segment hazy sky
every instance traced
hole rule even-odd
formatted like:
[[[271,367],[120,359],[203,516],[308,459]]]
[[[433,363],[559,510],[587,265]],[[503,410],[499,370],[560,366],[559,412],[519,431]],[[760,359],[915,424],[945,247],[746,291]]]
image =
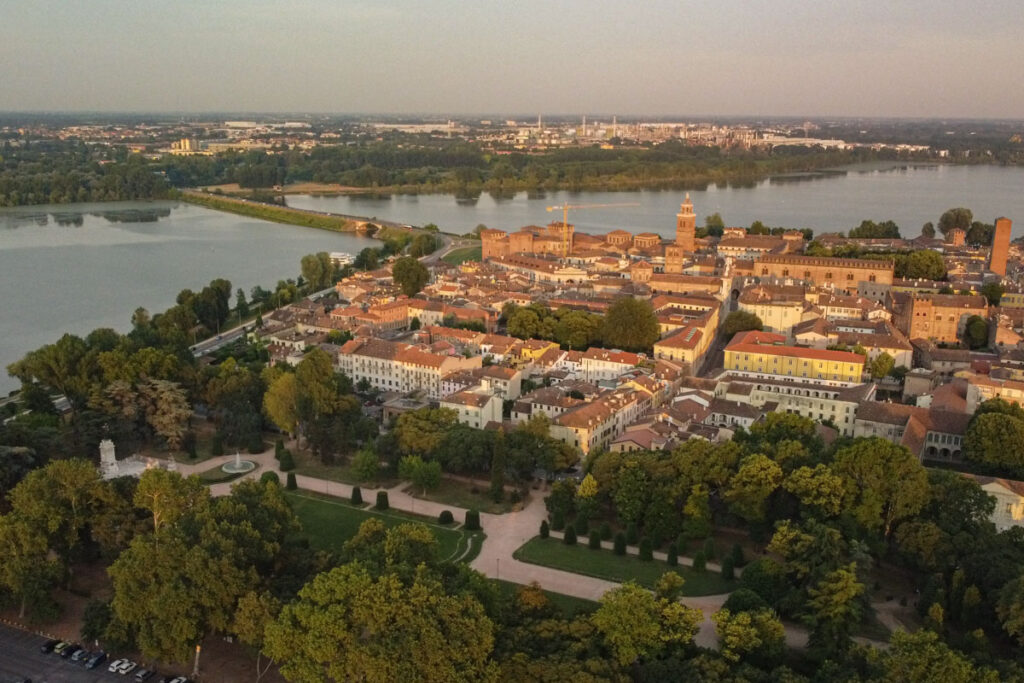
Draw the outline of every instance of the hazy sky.
[[[0,110],[280,111],[433,113],[561,113],[911,116],[1024,118],[1024,0],[717,0],[710,2],[619,0],[158,0],[0,0]]]

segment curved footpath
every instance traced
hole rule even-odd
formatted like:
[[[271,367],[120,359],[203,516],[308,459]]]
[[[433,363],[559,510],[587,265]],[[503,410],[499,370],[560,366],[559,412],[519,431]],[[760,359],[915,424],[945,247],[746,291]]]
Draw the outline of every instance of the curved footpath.
[[[532,491],[526,506],[521,510],[500,515],[481,513],[481,525],[487,537],[478,556],[471,564],[474,569],[491,578],[522,584],[535,582],[548,591],[594,601],[599,600],[604,593],[620,585],[615,582],[519,561],[512,556],[518,548],[538,534],[540,523],[547,515],[542,494]],[[416,498],[402,490],[410,484],[403,482],[389,489],[362,488],[364,500],[372,501],[379,490],[387,490],[390,508],[435,518],[444,510],[450,510],[458,521],[464,519],[466,509]],[[728,596],[722,595],[681,598],[685,605],[702,610],[703,618],[694,642],[701,647],[716,648],[718,643],[711,615],[721,608]],[[232,484],[247,478],[257,479],[266,471],[276,472],[283,482],[288,474],[280,470],[272,449],[260,454],[242,456],[260,465],[255,470],[232,482],[210,485],[211,496],[229,495]],[[352,485],[296,474],[296,483],[299,489],[347,499],[351,496]],[[178,471],[184,476],[202,472],[234,460],[235,456],[231,454],[212,458],[196,464],[177,463]],[[793,648],[805,648],[808,640],[807,630],[792,624],[785,624],[786,645]],[[854,638],[860,642],[884,648],[888,643],[860,638]],[[690,564],[692,559],[679,557],[681,563]],[[628,552],[635,555],[639,549],[630,546]],[[708,569],[717,570],[717,566],[709,562]],[[655,555],[661,559],[663,552]]]

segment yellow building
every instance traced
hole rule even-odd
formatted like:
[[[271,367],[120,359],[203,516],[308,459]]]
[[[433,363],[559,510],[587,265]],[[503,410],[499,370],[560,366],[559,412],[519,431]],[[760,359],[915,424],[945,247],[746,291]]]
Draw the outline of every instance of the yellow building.
[[[781,335],[756,331],[737,333],[725,350],[724,368],[730,371],[789,377],[831,382],[861,383],[865,360],[863,356],[852,352],[824,350],[784,345],[787,337]]]

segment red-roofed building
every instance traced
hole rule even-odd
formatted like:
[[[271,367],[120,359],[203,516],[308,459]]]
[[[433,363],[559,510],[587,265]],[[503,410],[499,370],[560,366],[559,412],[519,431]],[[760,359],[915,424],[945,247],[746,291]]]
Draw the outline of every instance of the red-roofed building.
[[[865,357],[851,352],[826,350],[785,345],[786,337],[778,334],[758,331],[747,331],[736,334],[725,350],[724,366],[726,370],[751,376],[782,376],[795,377],[827,383],[861,383]]]

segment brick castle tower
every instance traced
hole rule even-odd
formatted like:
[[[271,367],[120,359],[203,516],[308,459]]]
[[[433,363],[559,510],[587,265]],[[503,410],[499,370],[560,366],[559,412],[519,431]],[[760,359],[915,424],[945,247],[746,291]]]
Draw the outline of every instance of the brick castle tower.
[[[1002,276],[1006,275],[1006,267],[1011,233],[1012,221],[1004,217],[996,218],[995,227],[989,262],[989,270]]]
[[[696,216],[693,210],[693,205],[687,192],[679,214],[677,214],[676,241],[676,245],[682,248],[685,253],[693,253],[695,249]]]

